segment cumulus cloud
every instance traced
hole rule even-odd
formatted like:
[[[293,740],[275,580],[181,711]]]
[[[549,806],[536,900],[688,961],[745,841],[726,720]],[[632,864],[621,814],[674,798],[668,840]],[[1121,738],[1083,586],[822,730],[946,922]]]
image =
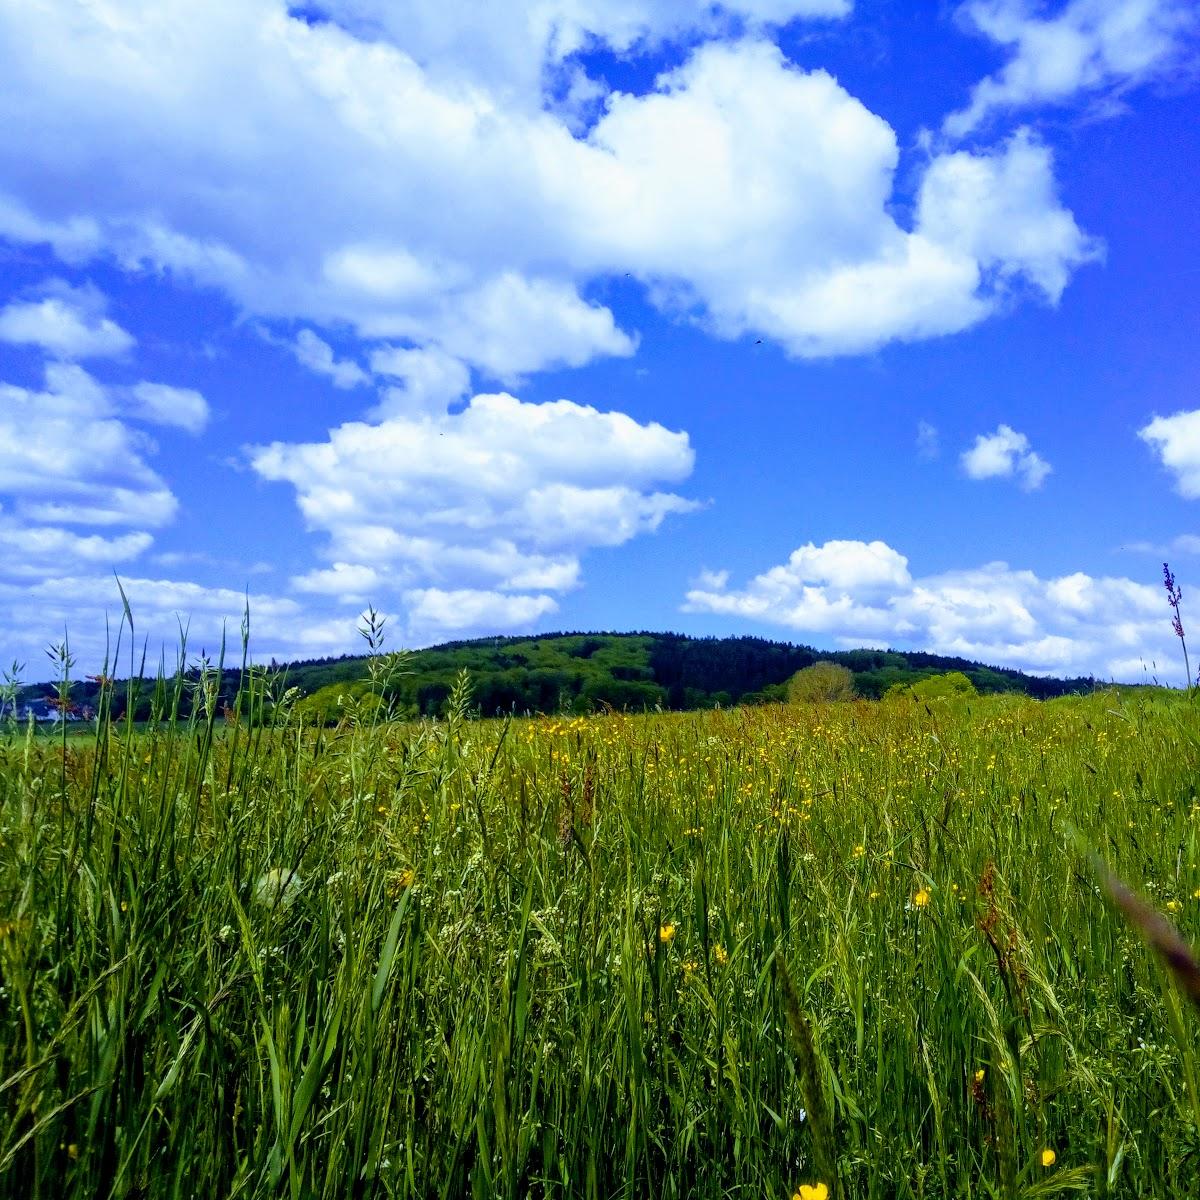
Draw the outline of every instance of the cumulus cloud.
[[[1200,497],[1200,410],[1180,412],[1168,417],[1156,417],[1138,431],[1138,436],[1152,448],[1164,466],[1174,474],[1176,490],[1183,496],[1189,499]]]
[[[123,355],[135,345],[133,336],[105,315],[105,298],[95,288],[73,288],[58,281],[52,281],[40,289],[44,294],[39,298],[12,302],[0,310],[0,341],[21,345],[36,346],[54,357],[69,360]]]
[[[961,464],[968,477],[975,480],[995,478],[1015,478],[1023,490],[1030,491],[1038,489],[1052,470],[1051,466],[1031,448],[1028,437],[1001,423],[995,432],[989,435],[978,435],[973,446],[961,455]]]
[[[801,547],[783,564],[752,578],[744,587],[698,586],[687,593],[684,611],[714,613],[765,622],[848,645],[874,644],[923,649],[1046,673],[1095,673],[1103,677],[1142,678],[1142,664],[1172,661],[1170,624],[1164,620],[1160,588],[1123,578],[1095,577],[1077,572],[1047,580],[1001,562],[914,578],[907,558],[882,542],[834,541]]]
[[[139,557],[152,543],[152,536],[144,531],[109,537],[93,534],[84,535],[55,526],[29,526],[0,516],[0,578],[20,578],[41,579],[71,568],[84,570],[111,566]]]
[[[186,630],[189,664],[203,650],[215,659],[224,635],[230,659],[241,654],[237,644],[243,613],[249,604],[252,651],[257,661],[309,658],[354,651],[357,641],[354,615],[305,610],[292,598],[225,588],[214,588],[183,580],[121,575],[121,582],[132,608],[136,627],[135,662],[140,662],[144,645],[148,668],[154,670],[162,660],[173,670],[179,652],[181,627]],[[54,573],[36,582],[0,580],[0,617],[5,629],[5,653],[27,663],[29,680],[44,677],[42,649],[50,638],[61,638],[65,628],[80,672],[98,672],[107,654],[111,668],[117,633],[121,626],[122,601],[111,571],[97,572],[95,563],[79,565],[75,574]],[[128,669],[130,648],[129,630],[123,628],[120,666]]]
[[[106,8],[9,5],[0,14],[0,117],[8,131],[0,150],[0,235],[51,244],[61,255],[107,254],[129,269],[152,269],[223,290],[243,309],[264,318],[296,319],[443,355],[507,384],[533,371],[634,352],[636,333],[621,329],[595,289],[608,278],[631,274],[654,302],[728,338],[754,330],[800,356],[847,354],[963,330],[1002,308],[1018,284],[1052,302],[1095,248],[1057,198],[1049,152],[1026,133],[988,152],[936,155],[919,171],[911,220],[897,218],[911,198],[896,187],[900,152],[894,131],[827,73],[795,68],[760,29],[797,16],[839,16],[849,5],[831,0],[746,0],[721,6],[654,2],[499,5],[463,16],[453,6],[336,4],[326,22],[291,16],[280,0],[220,0],[201,6],[170,0],[149,9],[120,0]],[[722,14],[749,31],[737,41],[708,41],[641,94],[610,92],[597,119],[584,131],[545,105],[546,70],[592,38],[619,50],[706,24]],[[305,338],[310,361],[348,383],[358,376]],[[536,82],[512,84],[514,63],[535,64]]]
[[[296,358],[303,366],[330,379],[334,386],[341,389],[349,389],[369,383],[369,375],[356,363],[348,359],[336,359],[332,347],[310,329],[301,329],[291,346]]]
[[[795,356],[813,357],[869,351],[895,340],[916,340],[963,330],[997,310],[1016,283],[1024,282],[1055,303],[1072,271],[1097,255],[1097,248],[1057,200],[1050,151],[1024,130],[992,152],[943,154],[930,160],[919,185],[912,229],[899,224],[888,211],[899,154],[894,131],[824,72],[802,72],[788,66],[775,46],[765,43],[705,46],[647,96],[615,96],[590,139],[612,153],[606,194],[625,199],[630,212],[597,212],[591,228],[612,238],[616,259],[633,263],[665,305],[692,311],[714,332],[732,338],[754,330],[773,337]]]
[[[224,638],[228,658],[240,656],[240,628],[247,605],[250,613],[250,648],[253,661],[289,661],[359,652],[362,642],[357,632],[362,602],[353,590],[367,579],[342,572],[350,593],[317,584],[302,601],[294,597],[208,586],[185,580],[121,574],[121,584],[130,602],[136,627],[135,661],[141,661],[143,647],[151,670],[162,660],[170,671],[177,661],[182,629],[186,634],[189,665],[204,651],[214,660]],[[97,672],[107,656],[111,668],[117,632],[121,628],[121,668],[129,667],[130,631],[121,627],[122,600],[110,570],[95,571],[110,560],[97,553],[94,562],[74,557],[74,573],[52,572],[41,578],[0,575],[0,618],[5,630],[4,654],[27,664],[29,680],[45,675],[43,647],[66,630],[80,672]],[[557,609],[557,602],[548,594],[520,594],[486,589],[425,587],[406,589],[392,598],[389,625],[410,646],[424,645],[467,631],[528,629]],[[0,548],[10,544],[0,523]]]
[[[851,13],[852,0],[731,0],[715,4],[705,0],[557,0],[531,5],[520,0],[495,0],[485,6],[463,7],[430,0],[323,0],[309,9],[361,36],[386,39],[411,54],[424,67],[449,83],[467,81],[476,86],[483,85],[509,102],[538,108],[544,100],[546,84],[567,66],[566,88],[575,77],[566,61],[589,43],[601,43],[622,54],[674,39],[725,34],[738,20],[754,27],[785,24],[797,19],[839,19]]]
[[[40,390],[0,383],[0,547],[0,578],[27,578],[112,566],[138,557],[153,543],[149,531],[171,522],[178,506],[173,493],[149,463],[157,447],[147,434],[130,422],[147,421],[197,432],[207,415],[207,406],[199,392],[143,382],[131,387],[106,387],[78,365],[52,361],[44,366],[44,382]],[[68,527],[127,526],[133,531],[109,537]]]
[[[266,480],[291,483],[308,527],[325,535],[324,553],[333,565],[295,579],[300,590],[359,596],[379,581],[389,592],[429,590],[422,614],[444,592],[479,594],[563,591],[578,584],[580,557],[588,548],[619,545],[640,534],[656,530],[668,515],[690,512],[696,504],[657,485],[682,481],[691,473],[694,457],[687,435],[566,401],[529,405],[507,394],[476,395],[461,413],[395,415],[376,424],[354,422],[333,429],[327,442],[304,444],[275,443],[250,450],[250,465]],[[531,613],[533,608],[514,604],[495,611]]]
[[[1057,303],[1074,269],[1101,256],[1101,244],[1081,232],[1070,213],[1057,204],[1050,153],[1028,130],[1019,130],[1000,151],[978,155],[961,151],[934,158],[922,182],[918,202],[918,228],[922,235],[971,262],[993,283],[993,299],[1004,283],[1025,280],[1050,301]]]
[[[360,602],[368,600],[373,590],[381,588],[380,574],[371,566],[334,562],[329,568],[317,569],[293,578],[292,585],[297,591],[335,596],[344,602]]]
[[[399,336],[437,345],[445,354],[476,365],[495,378],[511,384],[529,372],[554,367],[578,367],[598,356],[628,356],[634,352],[637,341],[617,327],[610,309],[583,301],[573,284],[543,279],[530,279],[514,271],[506,271],[475,288],[464,291],[431,306],[425,314],[403,315],[396,312],[362,318],[360,326],[366,334],[390,337]]]
[[[701,590],[718,591],[723,589],[727,586],[730,575],[728,570],[715,571],[702,567],[693,581],[693,586]]]
[[[462,361],[436,348],[419,349],[385,346],[376,349],[370,357],[371,368],[378,375],[401,382],[384,386],[379,404],[371,415],[379,417],[400,416],[422,413],[439,416],[453,403],[465,396],[470,387],[470,370]]]
[[[1183,0],[1072,0],[1053,15],[1043,16],[1026,0],[971,0],[959,10],[965,24],[1012,52],[1010,59],[999,72],[977,83],[965,108],[946,117],[944,131],[954,137],[966,136],[996,112],[1046,103],[1062,103],[1083,92],[1122,90],[1146,80],[1175,64],[1185,33],[1195,25],[1195,14]]]
[[[147,437],[118,418],[112,395],[80,366],[54,363],[45,367],[45,384],[40,391],[0,384],[0,495],[15,498],[17,515],[35,521],[89,525],[125,524],[152,528],[166,523],[175,515],[176,501],[167,486],[146,461],[154,446]]]
[[[486,590],[468,589],[447,590],[429,588],[411,590],[405,593],[404,600],[410,627],[428,633],[441,633],[469,629],[492,628],[511,630],[531,626],[540,618],[557,610],[557,602],[549,595],[520,595]]]

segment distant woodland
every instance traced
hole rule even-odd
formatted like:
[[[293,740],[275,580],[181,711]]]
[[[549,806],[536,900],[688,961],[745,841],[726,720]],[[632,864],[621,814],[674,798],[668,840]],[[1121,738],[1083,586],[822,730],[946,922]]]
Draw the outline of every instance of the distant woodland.
[[[1094,690],[1097,681],[1089,677],[1066,679],[1037,677],[952,656],[868,649],[832,652],[754,637],[700,638],[665,633],[563,633],[529,637],[503,637],[454,642],[410,653],[383,695],[398,716],[439,716],[459,672],[469,672],[474,709],[483,715],[661,709],[683,710],[776,702],[787,699],[787,682],[795,673],[819,661],[837,662],[852,672],[855,695],[875,699],[896,685],[908,685],[949,672],[962,672],[980,693],[1017,692],[1041,699]],[[349,700],[360,704],[371,692],[363,655],[271,666],[278,678],[272,691],[295,686],[303,694],[298,709],[314,719],[336,722]],[[82,709],[94,702],[97,683],[84,681],[72,686],[72,700]],[[233,699],[240,672],[225,666],[220,682],[221,702]],[[149,716],[154,687],[148,682],[139,689],[136,717]],[[49,691],[49,684],[26,689],[28,699]],[[117,688],[114,707],[120,709],[122,689]]]

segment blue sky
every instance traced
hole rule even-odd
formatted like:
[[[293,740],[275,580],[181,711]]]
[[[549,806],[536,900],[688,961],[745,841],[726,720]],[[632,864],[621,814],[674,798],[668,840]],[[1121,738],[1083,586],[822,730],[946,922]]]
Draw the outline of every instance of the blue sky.
[[[1185,623],[1200,559],[1200,343],[1195,296],[1200,277],[1196,11],[1178,0],[969,1],[956,7],[842,0],[559,0],[479,6],[373,0],[61,3],[0,5],[0,655],[44,676],[44,647],[67,630],[82,669],[98,669],[122,578],[152,658],[187,624],[193,650],[212,649],[249,594],[255,656],[285,659],[356,651],[358,615],[369,602],[387,614],[397,644],[548,629],[662,629],[939,650],[1041,672],[1181,680],[1159,573],[1169,557],[1184,588]]]

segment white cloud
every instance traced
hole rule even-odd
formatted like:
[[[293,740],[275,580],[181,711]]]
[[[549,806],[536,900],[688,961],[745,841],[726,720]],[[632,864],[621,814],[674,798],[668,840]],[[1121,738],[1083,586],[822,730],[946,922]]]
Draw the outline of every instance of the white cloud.
[[[0,517],[0,577],[40,579],[68,570],[84,570],[111,566],[139,557],[153,542],[152,536],[144,532],[129,533],[109,538],[94,534],[83,535],[55,526],[28,526]]]
[[[172,425],[197,433],[208,413],[204,398],[195,391],[142,382],[132,387],[106,387],[77,364],[50,362],[44,366],[44,385],[40,390],[0,384],[0,566],[0,579],[33,579],[111,567],[139,557],[153,543],[149,530],[168,524],[176,514],[177,500],[149,461],[157,448],[149,436],[129,423],[137,420]],[[132,531],[108,536],[64,527],[126,526]]]
[[[425,313],[411,315],[392,312],[362,318],[358,324],[365,334],[386,337],[400,336],[437,345],[446,355],[470,362],[509,384],[525,374],[550,367],[580,366],[598,356],[628,356],[635,350],[636,341],[617,327],[610,309],[583,301],[573,284],[526,277],[508,270],[475,288],[463,291],[436,303]]]
[[[0,236],[15,242],[30,244],[48,244],[62,261],[69,264],[81,264],[94,256],[101,250],[104,240],[98,223],[91,217],[71,217],[64,221],[47,220],[36,216],[24,205],[13,197],[0,192]]]
[[[993,153],[944,155],[932,159],[919,186],[913,229],[905,230],[888,212],[899,154],[894,131],[822,71],[804,73],[787,66],[776,47],[762,43],[704,47],[648,96],[615,96],[590,141],[611,151],[612,163],[590,194],[599,198],[592,228],[612,241],[611,255],[657,285],[663,303],[692,307],[711,329],[730,337],[754,331],[770,335],[799,357],[871,351],[893,340],[915,340],[962,330],[994,312],[1014,283],[1024,279],[1054,303],[1073,269],[1095,256],[1095,248],[1056,199],[1049,151],[1023,131]]]
[[[117,357],[134,347],[135,340],[128,332],[104,315],[105,299],[93,288],[76,289],[57,281],[52,281],[42,289],[43,298],[12,302],[0,310],[0,342],[37,346],[52,356],[68,360],[98,357]]]
[[[1019,130],[998,153],[974,154],[961,151],[934,158],[922,182],[918,202],[918,229],[933,242],[971,262],[1001,285],[1023,277],[1049,300],[1057,303],[1074,269],[1101,256],[1101,245],[1081,232],[1070,213],[1057,204],[1050,153],[1028,130]]]
[[[293,352],[298,361],[307,368],[330,379],[336,388],[349,389],[369,383],[369,375],[356,363],[348,359],[336,360],[332,347],[310,329],[301,329],[292,345]]]
[[[1023,489],[1029,491],[1038,489],[1052,470],[1051,466],[1031,448],[1028,437],[1005,424],[1000,424],[994,434],[977,436],[974,446],[962,453],[960,461],[967,476],[975,480],[994,478],[1016,478]]]
[[[84,370],[75,365],[49,364],[45,370],[45,386],[40,392],[0,383],[0,494],[15,498],[17,515],[27,520],[88,525],[124,524],[152,528],[169,522],[176,512],[176,499],[145,459],[155,448],[148,438],[119,419],[110,393]]]
[[[330,568],[314,570],[292,579],[292,585],[297,591],[335,596],[347,603],[361,602],[369,599],[372,592],[382,586],[378,572],[372,567],[335,561]]]
[[[162,659],[171,671],[177,659],[181,627],[186,630],[189,664],[204,650],[214,661],[224,637],[227,665],[240,660],[240,627],[247,604],[250,612],[250,649],[254,662],[285,661],[361,652],[358,630],[360,608],[351,596],[332,596],[339,608],[320,603],[320,591],[311,593],[306,601],[179,580],[121,575],[121,584],[130,602],[136,629],[135,660],[140,661],[144,644],[148,668],[154,670]],[[99,670],[107,650],[110,662],[122,611],[121,598],[111,572],[96,573],[80,560],[74,574],[55,573],[38,581],[0,578],[0,620],[5,630],[5,655],[27,664],[26,679],[35,680],[50,674],[42,649],[67,633],[77,661],[76,675]],[[421,645],[466,632],[528,629],[558,608],[555,599],[547,594],[520,594],[484,589],[427,587],[408,589],[395,596],[389,628],[396,644]],[[128,668],[130,645],[128,628],[123,628],[120,667]]]
[[[104,252],[131,269],[153,269],[222,289],[248,313],[349,329],[361,338],[407,342],[509,382],[532,371],[632,353],[637,341],[588,288],[628,271],[662,307],[692,316],[723,337],[758,331],[801,357],[851,353],[962,330],[997,311],[1022,281],[1053,303],[1072,272],[1096,252],[1056,197],[1049,153],[1025,134],[990,153],[937,156],[925,168],[911,225],[897,219],[908,197],[896,187],[899,151],[894,131],[825,72],[798,70],[754,28],[798,15],[838,15],[849,7],[834,1],[743,0],[723,10],[753,27],[741,41],[704,43],[644,95],[610,94],[603,114],[584,136],[545,106],[545,81],[588,36],[619,49],[710,24],[712,6],[644,1],[472,7],[469,16],[448,5],[338,5],[344,27],[289,17],[280,0],[218,0],[202,6],[167,0],[151,9],[118,0],[105,7],[8,5],[0,14],[0,179],[0,231],[20,240],[48,240],[65,256]]]
[[[852,540],[831,540],[818,547],[810,542],[793,552],[786,566],[775,568],[760,578],[765,588],[781,594],[788,594],[805,585],[815,585],[854,590],[902,586],[909,582],[907,559],[879,540],[868,543]]]
[[[899,226],[888,210],[899,152],[893,131],[825,73],[792,71],[769,44],[704,48],[648,97],[617,97],[591,136],[616,157],[608,194],[626,194],[635,218],[613,212],[621,255],[659,286],[662,302],[693,308],[710,329],[728,337],[763,331],[798,356],[863,353],[895,340],[910,341],[965,329],[997,310],[1015,284],[1024,281],[1055,303],[1071,272],[1097,252],[1056,197],[1050,152],[1024,131],[990,153],[935,156],[920,182],[912,230]],[[605,214],[597,213],[594,228],[604,229]]]
[[[240,626],[247,602],[250,610],[251,651],[259,663],[273,657],[282,661],[352,652],[356,649],[355,616],[305,611],[295,600],[225,588],[211,588],[187,581],[121,575],[121,582],[132,607],[136,630],[135,662],[140,661],[145,644],[147,669],[156,670],[161,658],[173,670],[180,642],[180,627],[186,628],[189,664],[203,650],[215,660],[224,635],[227,665],[240,660]],[[6,632],[6,652],[27,664],[26,679],[45,679],[50,672],[41,650],[49,641],[61,639],[65,627],[78,662],[75,675],[99,670],[108,650],[110,664],[122,613],[121,597],[111,573],[87,573],[84,566],[79,574],[54,574],[36,583],[0,583],[0,617]],[[129,668],[130,639],[127,627],[122,632],[120,668]]]
[[[547,80],[562,72],[563,62],[590,42],[599,42],[622,54],[682,37],[712,36],[727,33],[732,21],[741,20],[753,26],[786,24],[798,18],[825,19],[846,17],[852,9],[851,0],[730,0],[723,4],[700,0],[552,0],[534,5],[521,0],[495,0],[487,5],[461,6],[430,0],[326,0],[312,7],[358,35],[387,39],[407,52],[442,82],[481,85],[508,102],[536,109],[544,102]],[[574,75],[567,71],[567,88]]]
[[[718,591],[723,589],[727,586],[730,575],[728,570],[715,571],[702,567],[693,581],[693,586],[699,589],[709,591]]]
[[[464,589],[447,590],[428,588],[408,591],[403,596],[410,628],[416,631],[435,634],[468,629],[497,629],[510,630],[531,626],[540,618],[557,610],[557,602],[549,595],[520,595],[486,590]]]
[[[1169,417],[1155,417],[1137,433],[1155,451],[1163,465],[1175,475],[1176,490],[1183,496],[1190,499],[1200,497],[1200,410],[1180,411]]]
[[[786,563],[753,578],[741,589],[703,585],[688,592],[684,610],[748,618],[854,645],[883,644],[932,651],[1045,673],[1095,673],[1103,677],[1141,678],[1130,663],[1172,662],[1173,639],[1159,588],[1123,578],[1096,578],[1079,572],[1048,580],[1001,563],[913,578],[905,557],[883,543],[840,541],[799,548]]]
[[[1195,15],[1182,0],[1072,0],[1052,16],[1037,15],[1026,0],[970,0],[959,10],[966,23],[993,41],[1011,49],[1012,56],[1000,71],[975,85],[967,107],[945,118],[944,131],[955,138],[967,135],[997,111],[1067,101],[1084,91],[1117,90],[1138,84],[1175,64],[1184,34],[1195,24]]]
[[[177,387],[159,383],[141,382],[128,389],[134,415],[157,424],[172,426],[193,434],[199,434],[206,425],[210,414],[207,402],[201,393],[193,389]]]
[[[470,387],[470,371],[463,362],[436,348],[419,349],[385,346],[376,349],[370,357],[371,368],[377,375],[402,380],[401,384],[384,387],[379,405],[371,415],[379,417],[402,416],[423,413],[440,417],[451,404],[465,396]]]
[[[475,396],[461,413],[395,415],[377,424],[351,423],[332,430],[328,442],[301,445],[277,443],[250,451],[251,466],[265,479],[293,484],[307,526],[326,535],[324,552],[333,565],[294,580],[299,589],[358,595],[375,579],[394,594],[400,589],[488,594],[570,589],[578,583],[580,556],[591,547],[618,545],[639,534],[656,530],[668,514],[690,512],[695,503],[655,487],[688,477],[694,458],[687,435],[566,401],[532,405],[501,393]]]

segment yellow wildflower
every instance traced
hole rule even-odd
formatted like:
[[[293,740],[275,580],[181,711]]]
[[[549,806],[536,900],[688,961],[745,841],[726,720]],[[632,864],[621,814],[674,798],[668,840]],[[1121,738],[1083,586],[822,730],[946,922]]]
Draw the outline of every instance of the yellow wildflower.
[[[1056,1163],[1056,1154],[1054,1150],[1050,1148],[1044,1148],[1041,1153],[1041,1165],[1045,1168],[1050,1168]]]
[[[718,965],[723,967],[727,965],[729,958],[728,953],[720,943],[714,944],[713,951],[713,956]]]
[[[985,1068],[981,1068],[976,1071],[974,1076],[976,1083],[983,1083],[986,1073]]]
[[[1173,914],[1179,912],[1182,908],[1181,902],[1176,899],[1170,899],[1166,905],[1166,909]]]
[[[659,934],[659,939],[662,944],[668,945],[674,940],[676,933],[676,924],[669,922],[665,922],[660,925]]]
[[[829,1190],[825,1182],[819,1182],[815,1184],[801,1184],[798,1190],[793,1196],[792,1200],[828,1200]]]
[[[927,906],[930,900],[930,892],[924,887],[917,891],[913,898],[913,903],[915,907],[920,908]]]

